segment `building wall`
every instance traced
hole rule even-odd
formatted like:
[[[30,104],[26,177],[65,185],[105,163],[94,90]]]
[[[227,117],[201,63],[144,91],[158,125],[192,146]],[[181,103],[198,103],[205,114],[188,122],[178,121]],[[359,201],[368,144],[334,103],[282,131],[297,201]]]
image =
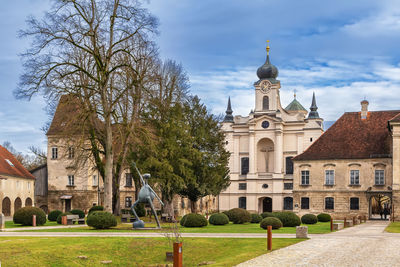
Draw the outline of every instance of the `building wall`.
[[[21,199],[21,207],[25,207],[26,201],[30,199],[33,206],[34,200],[34,180],[32,179],[21,178],[5,175],[1,177],[6,179],[0,179],[0,212],[4,213],[7,216],[13,216],[16,209],[15,204],[17,199]],[[10,201],[10,206],[9,213],[7,212],[8,208],[2,205],[7,201],[4,201],[7,197]]]
[[[323,212],[332,214],[333,216],[362,215],[369,215],[369,200],[372,195],[380,193],[392,194],[392,160],[389,158],[377,158],[375,159],[323,160],[301,161],[294,161],[294,168],[293,192],[294,204],[294,211],[302,215],[306,213],[312,213],[317,214]],[[375,185],[375,170],[384,170],[385,174],[385,181],[384,185]],[[325,170],[334,170],[334,185],[325,185]],[[359,185],[350,185],[350,170],[359,170]],[[350,197],[359,197],[359,210],[350,210]],[[329,210],[325,209],[325,197],[334,197],[334,210]],[[309,185],[301,185],[301,171],[309,171]],[[301,197],[308,197],[310,201],[310,205],[309,209],[301,209]]]

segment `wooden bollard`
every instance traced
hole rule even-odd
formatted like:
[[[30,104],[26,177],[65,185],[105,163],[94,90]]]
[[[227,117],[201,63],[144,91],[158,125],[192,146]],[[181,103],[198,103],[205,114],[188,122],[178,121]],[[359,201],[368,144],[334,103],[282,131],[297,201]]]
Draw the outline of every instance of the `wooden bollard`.
[[[35,227],[36,227],[36,215],[33,215],[32,220],[32,226]]]
[[[344,217],[344,228],[346,228],[346,217]]]
[[[353,226],[357,225],[356,224],[356,217],[354,215],[353,220]]]
[[[267,248],[268,250],[272,250],[272,226],[267,226]]]
[[[173,267],[181,267],[183,266],[182,255],[182,243],[180,242],[175,242],[173,245]]]
[[[61,219],[62,225],[67,225],[67,216],[62,216]]]
[[[332,233],[333,229],[333,219],[331,216],[330,221],[330,230]]]

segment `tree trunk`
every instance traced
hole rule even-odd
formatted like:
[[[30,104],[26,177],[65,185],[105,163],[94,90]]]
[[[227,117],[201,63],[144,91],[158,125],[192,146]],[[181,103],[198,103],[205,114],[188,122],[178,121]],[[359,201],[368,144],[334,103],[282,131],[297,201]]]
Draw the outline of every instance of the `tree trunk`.
[[[190,201],[191,205],[191,213],[197,213],[197,201],[191,201],[193,200]]]
[[[116,176],[113,180],[113,214],[117,216],[121,215],[120,214],[120,195],[119,180]]]
[[[168,215],[172,217],[174,216],[174,212],[173,201],[171,200],[163,199],[164,205],[162,211],[163,209],[163,213],[167,213]]]
[[[104,184],[104,210],[108,212],[112,213],[112,201],[113,193],[112,195],[113,188],[112,184],[113,178],[113,151],[112,136],[111,119],[109,114],[106,118],[106,153],[105,173]]]

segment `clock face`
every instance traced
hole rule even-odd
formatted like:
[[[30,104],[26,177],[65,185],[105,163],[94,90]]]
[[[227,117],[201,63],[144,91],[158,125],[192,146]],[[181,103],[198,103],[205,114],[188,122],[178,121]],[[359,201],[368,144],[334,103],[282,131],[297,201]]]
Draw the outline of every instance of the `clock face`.
[[[267,128],[269,127],[269,122],[267,121],[263,121],[261,126],[266,129]]]
[[[266,93],[267,92],[268,92],[270,88],[270,84],[267,82],[263,82],[261,85],[261,90]]]

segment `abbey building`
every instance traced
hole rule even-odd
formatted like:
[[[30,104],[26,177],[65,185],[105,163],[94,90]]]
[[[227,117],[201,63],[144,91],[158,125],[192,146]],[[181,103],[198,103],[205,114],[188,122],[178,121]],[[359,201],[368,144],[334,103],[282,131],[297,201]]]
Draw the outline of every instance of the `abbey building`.
[[[253,212],[259,212],[289,210],[293,210],[293,199],[292,195],[293,183],[293,165],[292,158],[306,150],[323,132],[323,119],[318,116],[315,94],[311,101],[310,113],[295,98],[286,108],[282,107],[280,97],[281,83],[277,80],[278,69],[270,63],[269,54],[269,47],[267,47],[267,56],[266,61],[257,71],[258,81],[254,82],[255,98],[255,109],[247,116],[233,115],[233,110],[229,99],[225,117],[223,123],[222,128],[226,136],[226,149],[231,152],[229,164],[231,185],[219,195],[219,211],[228,210],[232,208],[244,208]]]

